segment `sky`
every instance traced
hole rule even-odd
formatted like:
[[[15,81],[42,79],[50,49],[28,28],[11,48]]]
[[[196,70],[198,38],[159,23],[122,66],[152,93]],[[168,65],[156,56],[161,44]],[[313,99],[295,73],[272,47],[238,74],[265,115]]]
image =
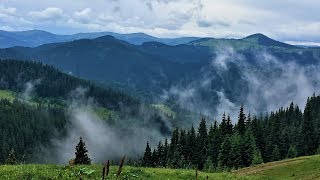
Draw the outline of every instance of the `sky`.
[[[320,0],[270,0],[266,1],[252,0],[36,0],[0,0],[0,30],[15,31],[37,29],[43,30],[59,34],[71,34],[81,32],[87,32],[108,31],[122,33],[142,32],[159,37],[176,37],[191,36],[225,38],[239,38],[256,33],[262,33],[272,38],[283,41],[295,43],[313,44],[320,44],[320,15],[319,10],[320,4]]]

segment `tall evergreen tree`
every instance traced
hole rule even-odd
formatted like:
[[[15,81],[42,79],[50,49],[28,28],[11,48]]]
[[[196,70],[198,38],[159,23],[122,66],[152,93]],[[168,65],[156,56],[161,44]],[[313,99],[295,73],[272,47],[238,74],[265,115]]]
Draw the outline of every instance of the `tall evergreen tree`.
[[[5,162],[7,164],[13,165],[18,163],[15,152],[16,151],[12,148],[9,153],[8,157]]]
[[[199,170],[203,169],[204,165],[205,162],[207,158],[206,159],[207,153],[207,142],[208,142],[207,138],[208,136],[207,131],[206,120],[203,118],[202,118],[198,129],[198,133],[196,145],[196,156],[198,168],[201,169]]]
[[[75,159],[75,163],[76,165],[81,164],[91,164],[91,160],[88,156],[88,150],[86,148],[85,143],[82,139],[82,137],[80,137],[80,140],[77,146],[76,147],[75,155],[76,155]]]
[[[309,100],[306,105],[304,112],[302,125],[300,135],[300,154],[303,155],[310,155],[315,154],[316,150],[318,146],[318,138],[316,133],[315,124],[314,120],[312,116],[312,109],[310,100]]]
[[[152,161],[152,154],[151,149],[148,141],[147,143],[144,154],[143,158],[142,165],[146,167],[151,167],[153,162]]]
[[[244,135],[244,134],[246,130],[245,121],[246,123],[246,117],[244,111],[244,109],[243,104],[240,108],[239,116],[238,119],[238,123],[237,125],[238,131],[240,135]]]

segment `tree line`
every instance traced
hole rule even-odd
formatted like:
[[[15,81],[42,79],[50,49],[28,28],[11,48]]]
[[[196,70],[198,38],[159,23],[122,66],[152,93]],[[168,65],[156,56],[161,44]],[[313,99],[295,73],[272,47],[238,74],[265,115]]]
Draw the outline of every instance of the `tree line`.
[[[140,166],[151,167],[190,168],[195,168],[212,172],[215,171],[235,169],[263,163],[301,156],[309,155],[313,155],[320,152],[319,144],[320,130],[320,96],[313,96],[308,99],[303,113],[296,104],[291,103],[289,107],[280,109],[269,114],[251,117],[250,113],[246,114],[242,105],[240,109],[237,122],[233,124],[230,117],[224,113],[220,123],[214,121],[209,127],[205,118],[202,118],[197,129],[192,125],[190,129],[180,129],[176,128],[172,133],[170,141],[166,138],[163,142],[159,142],[158,146],[152,149],[149,143],[147,143],[143,157],[140,162]]]

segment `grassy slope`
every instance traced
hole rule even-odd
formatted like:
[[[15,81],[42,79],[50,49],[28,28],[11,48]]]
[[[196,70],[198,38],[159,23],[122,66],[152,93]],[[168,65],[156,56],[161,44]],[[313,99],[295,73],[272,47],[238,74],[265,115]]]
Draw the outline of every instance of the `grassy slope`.
[[[320,179],[320,155],[314,156],[302,157],[264,164],[253,167],[246,168],[228,173],[209,173],[199,172],[199,180],[208,178],[209,179],[244,179],[242,180],[260,179]],[[44,165],[18,165],[14,166],[6,165],[2,165],[0,168],[0,179],[25,179],[29,178],[38,179],[79,179],[79,173],[82,172],[82,179],[101,179],[102,165],[81,166],[69,167],[70,166]],[[195,179],[195,170],[178,170],[155,168],[142,168],[125,166],[122,173],[118,179],[146,179],[150,180],[185,179]],[[108,179],[116,179],[115,175],[117,170],[117,166],[112,166],[110,175],[109,175]]]
[[[66,166],[66,167],[54,165],[14,165],[16,166],[8,165],[2,165],[0,168],[0,179],[75,179],[79,179],[79,172],[83,171],[82,172],[82,179],[101,179],[102,169],[101,165],[82,166],[78,166],[72,167]],[[180,179],[195,179],[195,171],[191,170],[174,170],[170,169],[150,168],[143,168],[131,167],[125,166],[122,173],[118,179],[146,179],[150,180],[157,179],[155,180]],[[199,172],[199,179],[206,179],[207,175],[211,179],[235,179],[234,175],[227,173],[219,173],[215,174],[205,173]],[[107,179],[116,179],[117,166],[112,166],[110,173]]]
[[[320,154],[315,156],[308,156],[285,160],[277,162],[273,162],[253,167],[246,168],[232,172],[238,176],[255,177],[259,177],[259,179],[304,179],[309,180],[316,179],[320,179]]]
[[[16,96],[14,92],[5,90],[0,90],[0,99],[8,99],[10,101],[14,100]]]

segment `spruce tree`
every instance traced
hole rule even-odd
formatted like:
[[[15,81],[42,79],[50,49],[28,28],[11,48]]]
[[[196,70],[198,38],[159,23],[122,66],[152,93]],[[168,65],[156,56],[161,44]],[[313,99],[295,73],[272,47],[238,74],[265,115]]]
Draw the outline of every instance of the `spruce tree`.
[[[78,144],[75,149],[76,149],[75,154],[76,155],[75,160],[75,164],[77,165],[81,164],[85,164],[87,165],[91,164],[91,160],[88,156],[88,150],[86,148],[85,143],[82,139],[82,137],[80,137],[80,140]]]
[[[276,161],[280,160],[280,151],[278,146],[276,145],[275,145],[273,150],[272,153],[272,161]]]
[[[206,120],[203,118],[202,117],[200,124],[199,124],[197,140],[196,145],[196,156],[198,168],[201,169],[199,170],[203,169],[204,164],[206,160],[207,154],[207,145],[208,147],[207,141],[208,143],[207,138],[208,136],[207,131]]]
[[[230,139],[227,135],[227,137],[225,137],[220,149],[218,159],[218,165],[220,169],[224,169],[232,166],[231,161],[231,153],[230,155],[231,148],[231,144]]]
[[[316,150],[318,146],[317,137],[314,120],[312,116],[312,112],[311,101],[309,100],[306,105],[303,116],[303,120],[300,135],[300,140],[299,145],[300,149],[300,155],[311,155],[316,153]]]
[[[230,115],[228,115],[227,120],[227,129],[226,130],[227,134],[231,135],[233,132],[233,125],[231,120]]]
[[[246,128],[245,124],[246,120],[246,116],[245,116],[243,104],[240,108],[240,110],[238,118],[238,123],[237,125],[238,131],[240,135],[244,135]]]
[[[248,129],[245,133],[244,137],[243,135],[242,137],[241,150],[243,165],[244,166],[246,167],[251,165],[254,153],[254,151],[256,148],[256,146],[254,138],[250,129]]]
[[[229,166],[233,166],[231,167],[236,168],[243,167],[244,165],[242,157],[242,146],[241,137],[237,132],[230,137],[231,149],[230,148],[229,162]]]
[[[220,125],[220,128],[219,128],[222,135],[224,136],[228,134],[228,126],[227,122],[226,115],[227,114],[223,113],[222,118]]]
[[[8,157],[5,162],[7,164],[13,165],[18,163],[17,158],[16,160],[15,150],[12,148],[9,153]]]
[[[289,149],[287,154],[287,158],[293,158],[297,157],[298,153],[296,149],[296,147],[291,145]]]
[[[263,159],[261,153],[258,149],[255,149],[254,152],[252,161],[251,165],[257,165],[263,163]]]
[[[192,165],[195,165],[197,162],[196,155],[195,157],[196,145],[196,135],[195,130],[193,126],[192,124],[192,126],[189,132],[188,131],[187,147],[186,146],[187,150],[188,157],[185,158],[190,162],[191,162]]]
[[[165,153],[164,148],[164,147],[161,142],[162,141],[160,141],[157,148],[157,155],[158,159],[156,161],[158,165],[158,166],[163,167],[165,167],[165,159],[166,157],[164,153]]]
[[[143,165],[143,166],[147,167],[151,167],[152,165],[152,154],[151,149],[148,141],[147,143],[144,154],[142,163]]]

